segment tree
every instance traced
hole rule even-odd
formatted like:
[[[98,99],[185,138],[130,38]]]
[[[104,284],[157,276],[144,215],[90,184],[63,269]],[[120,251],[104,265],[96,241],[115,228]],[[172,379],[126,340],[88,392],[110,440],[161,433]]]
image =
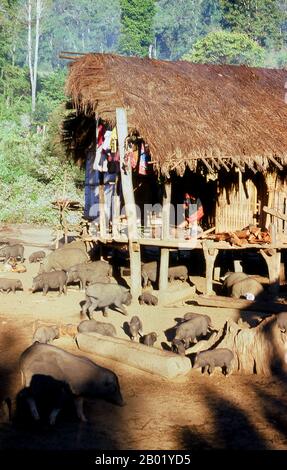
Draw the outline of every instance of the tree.
[[[221,9],[220,7],[219,0],[201,0],[201,11],[200,20],[202,27],[202,32],[208,33],[209,32],[219,28],[221,23],[222,15]]]
[[[40,36],[40,22],[42,18],[44,5],[43,4],[43,0],[27,0],[26,8],[27,10],[28,39],[27,46],[28,44],[28,61],[29,67],[31,88],[32,106],[32,114],[35,112],[36,106],[37,75],[38,67],[39,42]],[[35,31],[34,48],[32,41],[32,33],[33,29],[34,15],[35,17]],[[33,10],[35,11],[33,15]]]
[[[64,91],[65,82],[66,78],[66,69],[59,69],[47,74],[39,73],[37,100],[37,107],[36,111],[34,115],[34,120],[38,122],[44,123],[48,121],[49,117],[58,106],[66,101],[66,97]]]
[[[222,19],[221,24],[224,29],[245,33],[264,47],[270,45],[278,47],[282,46],[283,40],[282,26],[286,18],[286,12],[281,4],[284,3],[277,0],[219,0],[222,12]]]
[[[192,45],[198,38],[202,32],[201,11],[203,3],[207,2],[204,0],[158,0],[156,7],[155,24],[156,42],[157,54],[160,58],[175,60],[179,58],[192,47]]]
[[[15,54],[17,37],[19,30],[19,22],[17,16],[18,0],[1,0],[0,9],[0,67],[3,66],[6,61],[11,61],[13,66],[15,63]]]
[[[155,0],[120,0],[121,12],[121,32],[119,44],[119,49],[121,53],[129,55],[147,56],[149,52],[149,46],[154,42],[154,30],[153,26],[154,22],[155,6]]]
[[[51,8],[43,19],[42,26],[43,32],[41,40],[41,49],[39,52],[39,67],[46,70],[65,65],[59,57],[60,51],[89,52],[108,52],[117,50],[120,27],[120,5],[119,0],[99,0],[95,1],[87,0],[61,0],[53,3]]]
[[[196,42],[191,51],[182,57],[185,60],[200,63],[223,64],[245,64],[251,66],[258,66],[263,65],[264,59],[264,49],[246,35],[241,33],[222,31],[218,31],[216,32],[212,32]]]

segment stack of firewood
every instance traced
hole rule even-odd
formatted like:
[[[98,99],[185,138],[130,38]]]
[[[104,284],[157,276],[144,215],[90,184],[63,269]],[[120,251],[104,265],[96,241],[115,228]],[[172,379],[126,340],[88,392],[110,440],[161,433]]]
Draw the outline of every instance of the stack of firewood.
[[[228,241],[231,245],[242,246],[249,244],[266,244],[271,243],[271,237],[269,231],[262,231],[262,229],[258,227],[251,225],[239,231],[218,233],[207,237],[216,241]]]

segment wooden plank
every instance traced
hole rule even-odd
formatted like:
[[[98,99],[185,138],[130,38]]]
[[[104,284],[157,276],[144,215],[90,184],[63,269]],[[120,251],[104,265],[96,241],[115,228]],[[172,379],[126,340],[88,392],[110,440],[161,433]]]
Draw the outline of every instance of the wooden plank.
[[[202,295],[204,296],[199,296],[193,299],[195,305],[211,307],[216,308],[229,308],[243,310],[248,310],[265,312],[276,313],[283,311],[286,311],[286,305],[274,302],[266,302],[250,301],[242,299],[234,299],[230,297],[216,296],[206,296]]]
[[[187,250],[202,249],[202,243],[199,239],[195,245],[194,240],[186,240],[172,239],[166,240],[156,239],[140,238],[137,240],[140,245],[146,246],[161,247],[165,247],[171,249],[179,249],[179,248]],[[275,244],[247,244],[242,247],[236,246],[231,246],[230,243],[222,241],[218,242],[215,242],[214,247],[219,250],[235,250],[262,249],[287,249],[287,237],[285,241],[279,241]],[[92,241],[96,242],[99,241],[103,243],[116,243],[125,244],[128,242],[128,238],[124,236],[117,238],[105,238],[91,236],[89,237],[84,237],[83,240],[88,241]]]
[[[241,308],[225,307],[221,309],[220,307],[212,306],[190,305],[186,305],[186,313],[197,313],[211,316],[213,325],[215,323],[218,316],[220,322],[222,319],[222,313],[226,319],[231,318],[236,322],[241,317],[252,318],[258,316],[262,317],[262,318],[266,316],[270,316],[270,311],[269,313],[263,310],[261,311],[245,309],[243,311]]]
[[[236,165],[243,174],[245,171],[245,162],[242,164],[240,160],[240,158],[237,158],[233,156],[234,157],[231,157],[232,160]]]
[[[164,187],[163,203],[162,222],[162,235],[164,239],[169,239],[170,223],[170,213],[171,191],[171,184],[170,180],[165,182]],[[160,262],[159,285],[159,290],[166,290],[168,287],[168,278],[169,256],[169,251],[166,247],[161,249]]]
[[[213,174],[214,173],[214,169],[209,164],[205,158],[201,157],[201,159],[209,171],[209,172]]]
[[[81,56],[89,54],[89,52],[83,52],[67,51],[61,51],[60,55],[63,54],[79,55]]]
[[[217,157],[218,160],[225,169],[228,173],[230,170],[230,169],[220,157]]]
[[[136,208],[135,203],[132,179],[132,173],[130,161],[125,162],[125,142],[128,134],[127,113],[125,109],[121,108],[116,108],[116,120],[120,158],[121,178],[121,182],[128,228],[129,249],[131,276],[131,293],[135,302],[141,293],[141,260],[140,251],[134,251],[133,246],[133,241],[138,241]]]
[[[191,371],[191,361],[187,358],[171,352],[158,349],[154,347],[150,347],[128,340],[109,336],[109,337],[95,333],[79,333],[76,338],[77,343],[80,350],[105,357],[153,374],[170,379],[180,376],[185,375]]]
[[[268,155],[268,158],[277,166],[280,171],[282,171],[284,169],[282,165],[271,155]]]
[[[204,231],[197,235],[197,239],[201,239],[203,238],[210,233],[214,231],[215,231],[215,227],[211,227],[213,228],[210,228]]]
[[[83,57],[84,56],[78,55],[78,56],[76,55],[72,55],[60,54],[59,57],[61,59],[74,61],[78,59]]]
[[[263,209],[264,213],[265,211],[266,213],[276,217],[285,221],[287,221],[287,215],[283,213],[276,209],[267,207],[268,206],[264,206]]]

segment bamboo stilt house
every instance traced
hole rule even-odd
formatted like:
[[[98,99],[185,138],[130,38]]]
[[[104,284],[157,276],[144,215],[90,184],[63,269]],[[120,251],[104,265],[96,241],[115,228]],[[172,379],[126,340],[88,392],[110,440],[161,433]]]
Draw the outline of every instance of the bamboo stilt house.
[[[205,208],[204,218],[206,228],[214,225],[217,231],[239,230],[249,224],[265,227],[270,221],[262,206],[278,209],[285,214],[287,210],[286,186],[287,138],[286,71],[242,66],[193,64],[185,61],[171,62],[133,57],[125,57],[109,54],[85,54],[71,61],[66,90],[71,99],[76,115],[65,125],[64,136],[76,158],[85,158],[85,151],[91,144],[98,122],[105,122],[112,128],[117,126],[121,163],[124,158],[124,146],[127,135],[139,139],[149,146],[154,180],[148,179],[142,182],[143,187],[150,189],[159,178],[173,183],[171,193],[163,191],[164,197],[176,203],[180,201],[181,193],[189,184],[197,188]],[[136,201],[145,197],[148,193],[147,189],[134,193]],[[125,184],[133,192],[131,182],[127,183],[121,167],[122,192]],[[281,219],[276,226],[278,230],[287,232],[286,222]],[[119,125],[120,115],[119,110],[124,110],[126,117]],[[136,215],[130,215],[136,224]]]

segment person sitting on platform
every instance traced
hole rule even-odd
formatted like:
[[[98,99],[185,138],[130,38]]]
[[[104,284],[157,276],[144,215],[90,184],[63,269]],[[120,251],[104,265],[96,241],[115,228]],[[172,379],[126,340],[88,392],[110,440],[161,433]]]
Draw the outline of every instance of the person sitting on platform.
[[[195,236],[203,231],[201,227],[200,227],[199,223],[204,215],[204,212],[203,208],[202,203],[199,197],[195,197],[195,196],[189,193],[185,193],[184,198],[183,206],[185,211],[185,218],[183,222],[177,227],[182,228],[186,228],[190,230],[190,235]]]

